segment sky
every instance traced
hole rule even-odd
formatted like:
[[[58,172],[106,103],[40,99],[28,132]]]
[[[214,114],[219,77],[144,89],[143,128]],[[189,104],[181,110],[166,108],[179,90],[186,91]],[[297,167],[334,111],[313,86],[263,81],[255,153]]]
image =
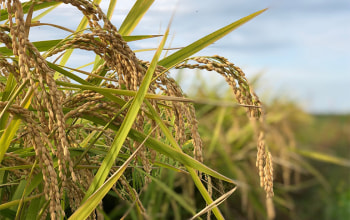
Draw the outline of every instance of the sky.
[[[269,8],[267,11],[245,24],[212,45],[195,55],[222,55],[241,68],[247,75],[249,79],[261,73],[258,89],[258,95],[279,96],[294,100],[301,104],[302,108],[311,113],[334,113],[339,114],[350,113],[350,100],[348,96],[350,92],[350,0],[264,0],[156,0],[132,34],[164,34],[172,14],[175,13],[170,30],[171,47],[183,47],[212,32],[258,10]],[[78,12],[68,6],[61,6],[53,11],[63,19],[51,18],[45,18],[47,22],[60,23],[74,29],[82,17],[70,15]],[[111,22],[118,28],[135,1],[131,0],[118,0]],[[154,48],[158,46],[160,38],[130,44],[132,49]],[[136,54],[140,59],[150,60],[155,52],[141,52]],[[32,39],[42,37],[43,30],[38,30],[32,35]],[[46,33],[46,37],[53,39],[57,38],[57,32]],[[106,12],[108,5],[108,1],[102,0],[101,8]],[[83,57],[77,56],[77,62]],[[223,81],[218,75],[218,82]]]

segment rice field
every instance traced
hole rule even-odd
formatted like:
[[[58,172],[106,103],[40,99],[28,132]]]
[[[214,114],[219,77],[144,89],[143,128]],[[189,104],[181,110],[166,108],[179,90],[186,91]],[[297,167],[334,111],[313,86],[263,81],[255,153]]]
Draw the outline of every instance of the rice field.
[[[211,33],[161,59],[171,24],[163,35],[131,35],[133,31],[154,1],[137,0],[119,28],[110,22],[117,1],[111,1],[106,15],[99,6],[100,1],[75,0],[59,1],[37,1],[1,0],[0,29],[0,96],[0,219],[251,219],[298,219],[297,196],[293,195],[320,186],[331,192],[333,184],[311,161],[334,164],[338,167],[349,167],[349,160],[331,153],[316,152],[312,149],[300,149],[302,135],[298,130],[313,123],[314,118],[300,109],[296,104],[278,102],[266,104],[255,94],[254,86],[240,67],[221,55],[195,56],[196,53],[267,10],[263,9],[240,19]],[[186,96],[180,86],[180,79],[176,80],[169,73],[175,69],[183,73],[194,69],[201,74],[204,70],[217,73],[229,87],[226,98],[217,95],[210,85],[192,86],[193,96]],[[40,23],[40,19],[62,4],[76,8],[82,19],[75,31],[56,24]],[[161,39],[152,60],[140,60],[128,43],[134,41],[142,41],[148,39]],[[36,26],[49,26],[66,33],[64,38],[31,42],[28,37]],[[93,61],[78,67],[70,66],[73,51],[87,51]],[[349,214],[346,210],[349,201],[347,196],[342,200],[345,204],[343,217]],[[345,181],[340,188],[349,192]]]

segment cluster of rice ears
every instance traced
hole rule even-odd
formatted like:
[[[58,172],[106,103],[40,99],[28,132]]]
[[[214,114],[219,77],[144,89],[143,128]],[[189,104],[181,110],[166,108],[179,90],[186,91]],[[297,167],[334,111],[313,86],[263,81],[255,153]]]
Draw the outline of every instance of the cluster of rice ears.
[[[2,218],[15,219],[94,219],[109,218],[102,208],[102,200],[108,193],[124,202],[115,212],[122,210],[122,218],[151,219],[171,216],[180,219],[186,216],[197,218],[206,213],[209,219],[212,213],[218,220],[224,217],[218,206],[239,187],[244,190],[247,184],[240,181],[235,181],[203,164],[203,144],[198,132],[198,125],[192,101],[185,97],[180,87],[168,74],[169,69],[204,69],[214,71],[223,76],[231,87],[236,100],[244,109],[253,127],[257,148],[256,166],[259,178],[269,205],[269,216],[272,216],[273,177],[272,158],[265,144],[265,127],[264,114],[260,101],[251,88],[242,70],[220,56],[188,58],[192,55],[226,35],[236,28],[265,11],[261,10],[228,25],[210,34],[162,59],[160,57],[169,32],[168,27],[151,62],[139,60],[126,42],[156,37],[152,35],[134,36],[130,35],[153,1],[137,0],[118,30],[110,21],[116,2],[111,0],[107,15],[98,7],[99,1],[75,0],[53,1],[31,1],[22,3],[18,0],[1,0],[0,52],[0,85],[1,91],[0,114],[0,214]],[[81,23],[75,31],[53,24],[43,24],[38,21],[61,3],[75,7],[82,15]],[[32,26],[49,25],[67,32],[67,38],[33,42],[28,39]],[[66,66],[75,49],[92,52],[96,57],[89,72]],[[229,185],[230,189],[213,196],[212,179],[222,181]],[[188,198],[195,190],[200,193],[204,204],[199,207]],[[193,187],[181,187],[187,190],[187,196],[179,196],[174,190],[180,184]],[[166,195],[167,205],[160,203],[161,195]],[[162,191],[158,198],[152,187]],[[181,216],[169,210],[183,210]],[[57,58],[52,62],[48,61],[53,58]],[[236,166],[233,160],[231,166]]]

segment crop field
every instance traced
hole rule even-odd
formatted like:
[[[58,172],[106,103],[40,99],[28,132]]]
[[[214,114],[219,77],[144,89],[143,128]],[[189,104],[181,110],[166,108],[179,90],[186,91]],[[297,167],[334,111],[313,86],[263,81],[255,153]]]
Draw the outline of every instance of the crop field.
[[[154,1],[150,0],[137,0],[119,28],[109,21],[117,4],[115,0],[109,1],[109,9],[105,14],[98,5],[102,1],[74,0],[43,0],[37,1],[1,0],[0,21],[0,219],[245,219],[314,219],[347,219],[350,215],[350,179],[349,175],[350,115],[312,115],[305,112],[295,103],[285,98],[277,98],[265,102],[254,90],[260,83],[258,79],[248,80],[244,70],[227,58],[218,55],[196,56],[200,51],[266,11],[262,9],[246,16],[203,37],[168,54],[164,44],[169,42],[170,21],[166,32],[159,35],[132,35],[133,31]],[[40,19],[50,16],[53,10],[63,4],[75,8],[82,20],[75,30],[53,23],[41,23]],[[147,39],[157,39],[159,44],[150,60],[141,60],[130,46],[130,42],[141,42]],[[44,39],[32,42],[29,36],[38,29],[53,28],[59,33],[55,39]],[[223,95],[204,78],[208,71],[222,78],[226,89]],[[187,95],[179,85],[190,71],[196,71],[197,77]],[[72,66],[76,53],[86,52],[92,58],[76,66]],[[177,76],[172,78],[171,71],[177,71]]]

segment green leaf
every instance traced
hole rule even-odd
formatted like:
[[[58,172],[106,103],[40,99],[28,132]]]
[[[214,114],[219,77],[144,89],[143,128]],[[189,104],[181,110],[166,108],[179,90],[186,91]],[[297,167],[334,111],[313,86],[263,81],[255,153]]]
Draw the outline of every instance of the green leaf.
[[[119,29],[119,33],[122,35],[129,35],[135,28],[138,24],[141,19],[147,11],[152,4],[153,4],[154,0],[137,0],[132,8],[124,20],[120,28]]]
[[[56,39],[58,40],[53,40],[41,41],[33,42],[33,44],[39,51],[40,52],[46,51],[56,46],[60,43],[63,43],[70,39]],[[5,47],[1,47],[0,50],[0,54],[8,56],[13,55],[13,51],[12,50]]]
[[[38,21],[46,15],[48,14],[53,10],[59,6],[61,4],[56,4],[58,5],[55,5],[49,8],[35,17],[35,18],[32,19],[32,22]],[[61,3],[63,2],[58,2]]]
[[[215,128],[214,128],[213,132],[213,136],[212,136],[210,144],[208,148],[208,155],[211,155],[214,150],[215,145],[216,145],[219,138],[223,133],[221,129],[224,121],[224,116],[225,118],[227,108],[221,108],[219,111],[218,118],[216,122]]]
[[[122,38],[127,42],[129,42],[141,40],[152,38],[159,37],[163,35],[138,35],[128,36],[124,35],[124,37],[122,34]]]
[[[234,187],[233,189],[221,196],[217,199],[211,204],[203,209],[191,218],[191,220],[197,219],[199,216],[204,214],[208,212],[210,210],[215,208],[212,207],[216,207],[226,200],[232,193],[236,191],[237,187]]]
[[[88,84],[83,85],[75,84],[67,82],[60,81],[56,81],[56,84],[62,86],[67,86],[63,89],[69,89],[66,87],[74,88],[78,88],[84,90],[91,90],[99,93],[104,95],[105,94],[109,94],[109,95],[113,94],[117,94],[119,95],[135,97],[137,93],[136,91],[119,89],[109,88],[105,88]],[[194,100],[181,97],[171,96],[160,95],[149,93],[145,94],[145,98],[149,99],[164,100],[168,101],[189,102],[194,102],[192,101]],[[66,76],[66,71],[68,75],[72,73],[69,72],[64,70],[60,73],[65,73]],[[122,101],[125,103],[125,101],[121,99],[117,102]],[[113,98],[117,98],[119,97],[115,97]],[[82,80],[84,79],[79,78]],[[85,83],[87,83],[86,80]],[[58,69],[60,68],[55,68]]]
[[[59,64],[63,66],[67,63],[70,57],[73,52],[74,49],[67,49],[61,59]],[[84,16],[81,21],[76,30],[76,32],[79,32],[85,29],[88,23],[88,19]],[[101,0],[94,0],[93,3],[98,4],[100,4]],[[55,78],[57,78],[56,75],[58,74],[55,74]]]
[[[143,144],[141,144],[134,152],[123,164],[102,186],[95,190],[93,194],[84,202],[82,204],[70,217],[69,220],[75,220],[86,219],[96,208],[100,203],[104,197],[110,190],[113,187],[120,177],[124,172],[137,153],[143,146]]]
[[[56,71],[73,80],[84,85],[89,85],[94,86],[85,80],[74,74],[70,72],[65,70],[58,65],[56,64],[50,63],[52,62],[47,62],[47,65],[52,69]]]
[[[176,149],[153,138],[149,138],[146,142],[146,146],[155,150],[160,153],[165,155],[185,165],[212,176],[230,183],[237,184],[239,183],[225,176],[210,168],[186,154]],[[137,141],[139,142],[143,141],[146,137],[146,135],[133,129],[131,129],[129,135],[132,139]]]
[[[0,162],[1,162],[3,158],[9,147],[13,137],[14,137],[20,125],[21,121],[21,120],[15,117],[12,120],[6,128],[4,128],[4,133],[1,135],[0,142]],[[11,96],[8,101],[8,102],[1,112],[0,115],[1,120],[5,120],[0,122],[3,123],[7,121],[9,114],[8,116],[7,110],[11,105],[14,100],[22,91],[28,80],[21,84]],[[1,128],[3,129],[2,125],[3,126],[6,126],[1,124]],[[27,103],[27,108],[29,105],[29,103]],[[26,101],[30,102],[29,100]]]
[[[31,200],[29,204],[28,211],[26,214],[26,218],[29,219],[38,219],[38,213],[40,213],[40,209],[42,208],[45,201],[46,201],[44,196],[42,197],[41,197]]]
[[[0,164],[7,150],[11,143],[11,142],[17,131],[18,130],[21,123],[21,119],[17,117],[14,117],[9,123],[6,127],[4,131],[1,135],[0,142]],[[30,105],[32,96],[33,96],[33,92],[31,91],[28,92],[28,93],[22,101],[21,103],[21,107],[28,109],[29,105]],[[18,89],[22,89],[21,87]],[[17,91],[15,94],[16,95]]]
[[[154,183],[167,194],[168,194],[169,197],[177,202],[185,209],[189,212],[194,215],[195,214],[195,210],[190,206],[189,206],[187,201],[183,197],[179,195],[175,192],[167,185],[161,181],[145,172],[142,169],[136,168],[135,169],[147,176],[151,178]]]
[[[313,151],[304,150],[296,149],[292,149],[291,147],[291,150],[296,152],[303,156],[316,160],[323,162],[331,163],[337,165],[341,166],[350,167],[350,160],[345,159],[334,156],[321,153]]]
[[[67,71],[55,64],[48,62],[47,61],[48,66],[54,70],[64,75],[69,78],[86,86],[91,86],[89,87],[85,87],[92,90],[97,91],[101,94],[118,104],[118,105],[122,106],[126,103],[125,102],[123,99],[119,98],[108,92],[103,91],[98,88],[100,87],[95,86],[92,84],[74,74],[70,73],[72,72]],[[58,81],[55,82],[59,85],[70,85],[74,88],[74,84],[67,83],[67,84]],[[75,85],[75,87],[80,87],[84,88],[83,87],[82,85]]]
[[[34,10],[35,11],[50,7],[52,6],[61,4],[63,2],[54,2],[56,1],[48,2],[44,2],[38,3],[38,1],[35,3]],[[31,1],[29,2],[24,2],[22,3],[23,13],[26,14],[29,10],[29,9],[33,2]],[[2,21],[8,19],[8,14],[7,9],[3,9],[1,10],[0,11],[0,21]]]
[[[197,188],[208,205],[212,204],[214,202],[213,201],[209,193],[204,186],[201,181],[194,169],[198,170],[198,168],[197,164],[193,163],[190,166],[185,164],[186,169],[187,169],[191,176],[191,177],[195,184]],[[146,100],[146,103],[149,109],[156,121],[171,144],[177,149],[179,153],[182,153],[180,146],[178,144],[175,139],[171,134],[169,130],[165,125],[159,116],[150,103]],[[217,207],[213,207],[213,212],[217,219],[224,219],[224,218]],[[187,154],[182,154],[185,155]]]
[[[11,199],[12,201],[15,200],[20,199],[22,195],[23,190],[24,191],[27,181],[25,180],[21,180],[16,188],[15,192],[12,197]],[[18,208],[15,206],[10,208],[13,210],[15,210]]]
[[[190,167],[194,168],[199,171],[221,180],[238,185],[244,185],[237,181],[231,179],[225,176],[210,168],[186,154],[154,138],[150,137],[145,142],[146,146],[152,149],[181,163]],[[129,137],[134,140],[141,143],[146,139],[146,134],[140,132],[134,129],[130,129],[128,136]],[[85,119],[100,125],[105,126],[109,120],[106,117],[106,122],[102,119],[94,117],[87,115],[80,116]],[[119,127],[112,123],[108,127],[113,130],[118,131]]]
[[[204,37],[185,47],[163,59],[157,64],[160,65],[166,68],[169,68],[183,61],[183,60],[196,53],[228,34],[243,24],[267,10],[267,8],[256,12],[226,26]]]
[[[27,80],[25,81],[17,88],[15,89],[17,90],[13,91],[13,94],[11,91],[10,97],[8,97],[7,103],[5,107],[2,110],[0,114],[0,118],[3,119],[3,118],[5,114],[5,113],[12,104],[13,102],[22,91],[23,93],[22,89],[23,90],[25,85],[30,81],[28,80]],[[12,73],[9,78],[9,80],[12,79]],[[3,129],[2,125],[0,128]],[[14,87],[13,87],[14,89],[16,88]],[[8,118],[6,117],[5,117],[6,119]],[[0,157],[1,159],[1,155]]]
[[[47,51],[52,48],[58,45],[59,44],[63,44],[72,39],[66,38],[68,39],[64,39],[48,40],[42,41],[32,42],[34,46],[38,49],[39,52],[43,52]],[[163,35],[136,35],[132,36],[122,36],[123,39],[127,42],[129,42],[141,40],[158,37]],[[13,51],[12,50],[7,48],[8,47],[0,47],[0,54],[2,54],[4,56],[9,56],[13,55]]]
[[[108,20],[111,20],[111,18],[113,14],[117,1],[118,0],[110,0],[109,6],[107,12],[107,16]]]
[[[4,90],[2,94],[1,101],[7,101],[10,99],[11,93],[15,90],[17,83],[13,74],[10,74],[6,80],[6,85]],[[5,114],[0,117],[0,130],[2,130],[6,128],[7,121],[9,116],[9,113],[6,112]]]
[[[3,210],[11,207],[14,206],[18,205],[21,201],[22,200],[18,199],[16,200],[12,200],[8,202],[0,204],[0,210]],[[37,198],[43,197],[45,195],[42,193],[29,197],[27,197],[22,201],[25,202],[30,201]]]

